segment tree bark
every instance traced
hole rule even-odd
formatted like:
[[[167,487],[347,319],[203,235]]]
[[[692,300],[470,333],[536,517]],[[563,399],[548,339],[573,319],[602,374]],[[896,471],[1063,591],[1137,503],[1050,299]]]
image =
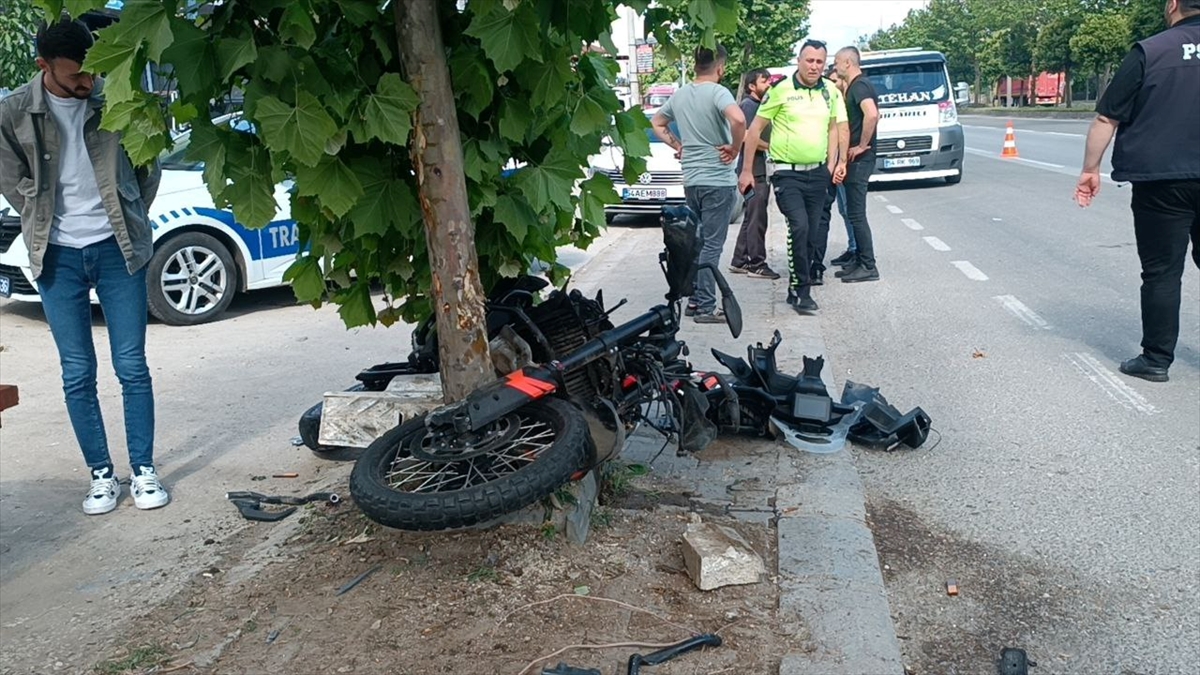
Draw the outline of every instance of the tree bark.
[[[484,293],[479,278],[479,267],[465,181],[462,144],[438,13],[439,0],[393,0],[400,60],[408,80],[422,100],[414,116],[414,136],[411,153],[419,184],[418,196],[424,219],[427,249],[432,269],[432,301],[435,311],[443,392],[446,402],[458,401],[483,383],[496,379],[489,351]]]

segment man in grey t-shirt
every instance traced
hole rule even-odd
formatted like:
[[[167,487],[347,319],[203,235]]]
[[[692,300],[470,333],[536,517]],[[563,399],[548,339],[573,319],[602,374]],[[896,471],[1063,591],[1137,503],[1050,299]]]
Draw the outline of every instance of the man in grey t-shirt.
[[[699,218],[703,243],[698,263],[719,265],[737,193],[737,176],[733,163],[741,146],[746,127],[745,119],[732,94],[720,82],[725,72],[727,51],[719,45],[715,51],[701,47],[695,54],[695,80],[680,89],[653,116],[652,125],[659,138],[676,150],[681,159],[687,205]],[[716,307],[715,279],[708,269],[700,269],[697,274],[694,294],[687,307],[697,323],[724,323],[726,318]],[[668,127],[674,121],[683,139],[677,138]]]

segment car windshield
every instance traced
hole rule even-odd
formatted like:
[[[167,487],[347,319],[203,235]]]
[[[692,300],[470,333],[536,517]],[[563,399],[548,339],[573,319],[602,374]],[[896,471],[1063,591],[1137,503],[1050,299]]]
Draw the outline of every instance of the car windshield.
[[[950,93],[946,79],[944,65],[940,62],[925,62],[874,66],[864,65],[864,71],[876,89],[879,105],[884,108],[916,104],[936,103],[948,100]]]

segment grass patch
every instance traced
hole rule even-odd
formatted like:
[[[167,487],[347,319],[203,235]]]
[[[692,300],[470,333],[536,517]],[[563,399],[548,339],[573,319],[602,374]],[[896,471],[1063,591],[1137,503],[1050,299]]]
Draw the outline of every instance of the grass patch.
[[[590,517],[590,522],[592,527],[598,529],[608,528],[612,525],[614,514],[610,509],[601,506],[597,506],[592,511]]]
[[[606,501],[624,496],[630,492],[634,479],[646,475],[649,471],[646,466],[639,464],[625,464],[618,462],[607,462],[601,468],[599,473],[600,485],[600,494]]]
[[[94,675],[121,675],[134,671],[140,671],[159,666],[165,665],[170,659],[170,655],[164,647],[158,644],[151,644],[137,647],[126,657],[119,659],[112,659],[96,664],[93,669]]]
[[[499,576],[495,568],[491,566],[481,566],[472,572],[467,576],[467,580],[472,583],[493,582],[497,581]]]

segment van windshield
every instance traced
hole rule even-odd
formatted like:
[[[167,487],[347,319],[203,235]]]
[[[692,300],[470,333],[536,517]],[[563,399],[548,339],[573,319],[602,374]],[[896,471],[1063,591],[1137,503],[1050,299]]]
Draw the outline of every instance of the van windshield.
[[[950,93],[943,64],[939,62],[926,62],[922,63],[894,64],[875,66],[864,65],[863,70],[876,89],[879,105],[884,108],[918,104],[938,103],[949,99]]]

